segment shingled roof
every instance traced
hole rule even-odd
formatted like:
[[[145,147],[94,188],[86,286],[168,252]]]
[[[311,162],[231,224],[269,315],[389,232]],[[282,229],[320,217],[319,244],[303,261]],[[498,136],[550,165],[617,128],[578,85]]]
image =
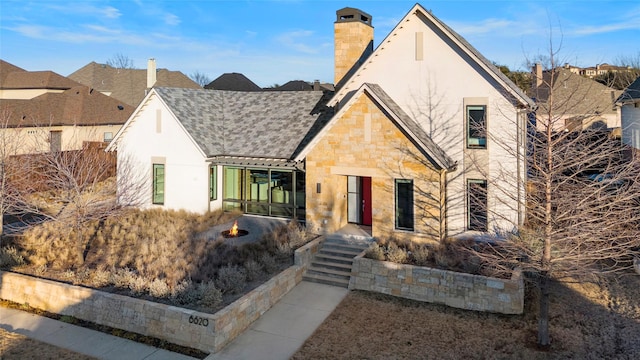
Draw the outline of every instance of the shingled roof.
[[[622,95],[618,98],[616,102],[623,103],[632,102],[630,103],[637,102],[640,98],[640,77],[639,77],[625,89]]]
[[[28,127],[35,126],[48,126],[71,125],[83,126],[102,125],[117,125],[124,124],[133,111],[133,107],[116,100],[82,85],[78,85],[60,93],[47,93],[28,100],[0,99],[0,109],[7,110],[10,117],[8,127],[24,126]]]
[[[0,60],[0,89],[40,89],[63,90],[69,89],[80,84],[70,79],[51,71],[27,71],[3,60]]]
[[[92,62],[71,74],[69,78],[104,93],[109,93],[111,97],[133,106],[137,106],[143,99],[146,94],[147,84],[147,69],[123,69],[115,68],[109,65]],[[170,71],[166,69],[158,69],[156,72],[156,82],[154,87],[178,87],[183,88],[202,89],[199,85],[182,73],[178,71]]]
[[[240,73],[224,73],[214,80],[208,84],[204,86],[205,89],[218,90],[243,91],[263,91],[260,87],[244,75]]]
[[[154,89],[175,115],[208,158],[229,156],[236,157],[248,157],[270,159],[293,159],[310,131],[318,131],[332,114],[331,109],[323,106],[324,97],[322,92],[305,91],[271,92],[250,92],[164,88]]]

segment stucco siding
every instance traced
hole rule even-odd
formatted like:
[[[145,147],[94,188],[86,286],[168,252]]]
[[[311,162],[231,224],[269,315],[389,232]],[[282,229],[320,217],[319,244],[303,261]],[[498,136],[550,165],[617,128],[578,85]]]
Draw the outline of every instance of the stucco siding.
[[[117,141],[118,160],[119,164],[127,163],[135,172],[131,177],[144,180],[148,195],[143,196],[143,208],[161,206],[167,209],[181,209],[201,213],[206,212],[209,208],[208,185],[208,169],[209,165],[198,148],[164,104],[154,95],[150,96],[134,116],[125,131]],[[153,163],[165,164],[165,193],[163,205],[152,205],[152,167]]]

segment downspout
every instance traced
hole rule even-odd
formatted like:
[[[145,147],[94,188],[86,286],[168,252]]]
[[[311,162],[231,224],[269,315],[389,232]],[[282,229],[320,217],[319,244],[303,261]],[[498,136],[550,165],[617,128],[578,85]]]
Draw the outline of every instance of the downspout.
[[[440,242],[442,243],[446,240],[447,236],[447,224],[446,220],[447,216],[446,195],[447,184],[446,179],[446,169],[442,169],[439,171],[440,179],[440,224]]]

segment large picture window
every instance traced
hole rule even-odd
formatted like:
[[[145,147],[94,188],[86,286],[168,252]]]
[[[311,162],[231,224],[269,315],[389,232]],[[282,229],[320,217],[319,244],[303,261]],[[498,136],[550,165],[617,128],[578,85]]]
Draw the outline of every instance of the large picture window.
[[[164,205],[165,183],[165,164],[153,164],[153,183],[152,188],[153,186],[152,204]]]
[[[414,230],[414,205],[413,182],[412,180],[400,179],[395,179],[395,228],[403,230]]]
[[[486,117],[486,106],[482,105],[475,105],[471,106],[466,106],[467,130],[467,148],[486,148],[486,130],[487,126]]]
[[[305,181],[304,172],[292,170],[280,169],[237,167],[223,166],[223,209],[228,210],[237,209],[252,214],[292,218],[303,221],[305,214],[304,210],[305,200]]]
[[[488,218],[487,213],[487,182],[484,180],[468,180],[468,230],[479,231],[486,232],[488,227],[487,222]]]

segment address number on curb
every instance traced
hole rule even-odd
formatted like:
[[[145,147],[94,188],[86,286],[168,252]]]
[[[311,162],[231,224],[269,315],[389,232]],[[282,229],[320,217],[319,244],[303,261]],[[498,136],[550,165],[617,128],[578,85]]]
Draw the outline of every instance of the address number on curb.
[[[192,316],[189,317],[189,323],[197,325],[206,326],[204,327],[208,326],[209,322],[207,318],[204,318],[192,315]]]

